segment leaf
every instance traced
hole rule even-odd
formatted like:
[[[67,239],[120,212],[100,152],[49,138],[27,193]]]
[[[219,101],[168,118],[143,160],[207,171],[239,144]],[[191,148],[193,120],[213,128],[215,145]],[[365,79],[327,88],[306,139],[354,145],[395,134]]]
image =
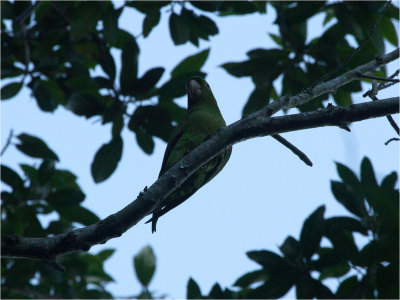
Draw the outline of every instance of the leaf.
[[[174,13],[173,12],[170,16],[169,21],[169,26],[171,37],[175,45],[180,45],[185,43],[188,41],[190,32],[189,31],[189,27],[187,23],[185,22],[183,17],[178,15]]]
[[[208,57],[210,51],[210,47],[194,55],[192,55],[186,58],[181,62],[172,70],[171,75],[173,77],[186,74],[197,71],[199,71],[204,64]]]
[[[399,298],[399,273],[398,264],[391,263],[390,265],[384,266],[378,264],[376,279],[378,294],[378,299],[395,299]]]
[[[134,258],[134,266],[136,274],[139,280],[144,287],[148,286],[154,274],[156,266],[156,258],[152,249],[150,246],[145,246]]]
[[[50,222],[45,231],[46,231],[47,234],[59,234],[67,232],[73,229],[71,222],[63,220],[56,220],[58,221],[54,221]]]
[[[202,36],[200,36],[201,38],[208,40],[208,36],[210,35],[214,35],[218,34],[219,31],[217,26],[215,22],[211,19],[205,16],[201,15],[202,16],[198,17],[196,21],[193,25],[194,25],[199,29],[205,33],[205,38]]]
[[[330,240],[334,247],[335,251],[341,254],[343,260],[349,259],[354,257],[358,251],[357,247],[355,244],[352,232],[347,230],[342,227],[344,225],[339,222],[325,222],[324,236],[325,236]]]
[[[378,221],[380,224],[378,232],[380,231],[384,232],[390,229],[398,228],[396,225],[398,224],[399,212],[399,194],[398,190],[383,189],[376,187],[370,187],[367,189],[366,198],[368,203],[373,209],[375,213],[375,218],[378,214]]]
[[[138,107],[133,114],[128,124],[128,128],[133,131],[140,134],[146,132],[147,134],[156,136],[161,138],[167,142],[173,130],[173,126],[171,124],[172,121],[168,110],[163,107],[159,105],[156,106],[150,105]]]
[[[224,294],[219,284],[217,283],[215,283],[212,288],[210,292],[208,297],[212,299],[225,299]]]
[[[85,195],[80,189],[74,188],[67,188],[65,189],[60,189],[50,192],[46,200],[52,205],[56,207],[68,207],[75,206],[83,201],[85,197]]]
[[[132,92],[132,85],[133,87],[137,78],[138,66],[139,47],[136,42],[135,38],[130,35],[126,39],[123,47],[121,56],[122,64],[121,68],[120,79],[121,93],[125,95],[130,95]]]
[[[340,163],[336,162],[337,171],[340,177],[343,181],[346,184],[352,186],[355,190],[360,191],[361,189],[360,182],[357,177],[353,172],[353,171],[346,166]]]
[[[350,268],[348,264],[346,263],[341,263],[343,264],[338,264],[334,265],[324,268],[320,274],[319,279],[319,280],[323,280],[327,278],[338,278],[343,276],[347,274],[350,270]]]
[[[110,258],[113,255],[115,251],[115,249],[105,249],[101,251],[96,255],[96,256],[100,258],[103,262]]]
[[[218,10],[220,11],[220,16],[239,15],[249,14],[252,13],[256,12],[265,13],[266,11],[266,2],[264,1],[253,1],[249,2],[245,1],[223,1],[221,5]]]
[[[20,68],[13,65],[13,63],[3,62],[2,61],[0,68],[1,66],[1,71],[0,73],[1,79],[17,77],[23,74],[24,74],[24,70]],[[3,13],[2,16],[4,16]]]
[[[97,85],[92,78],[88,75],[87,76],[83,75],[77,75],[75,76],[70,78],[65,81],[65,85],[75,92],[79,92],[83,94],[85,98],[87,96],[93,96],[91,97],[95,98],[100,95],[99,94],[98,89],[99,89]]]
[[[281,36],[270,33],[269,34],[269,35],[274,42],[278,45],[280,46],[282,45]]]
[[[146,154],[152,154],[154,149],[154,142],[152,136],[142,130],[137,130],[136,133],[136,139],[138,144]]]
[[[261,89],[254,89],[249,98],[243,109],[242,114],[242,116],[244,116],[252,113],[262,108],[268,104],[270,100],[270,96],[271,92],[272,84],[269,84],[267,88]]]
[[[8,167],[4,165],[1,165],[1,181],[8,185],[14,189],[19,189],[23,187],[23,181],[19,175],[15,171]]]
[[[353,276],[346,279],[342,282],[338,288],[336,293],[336,297],[340,299],[349,299],[354,298],[354,293],[357,289],[359,287],[359,283],[357,279],[357,276]]]
[[[264,270],[259,270],[251,272],[250,272],[243,275],[239,278],[237,279],[233,285],[235,286],[245,288],[243,287],[248,287],[253,284],[256,283],[260,282],[265,281],[268,277]]]
[[[365,185],[366,187],[377,186],[377,182],[375,177],[374,172],[372,165],[370,161],[367,157],[364,157],[361,164],[361,183]]]
[[[4,85],[1,89],[1,100],[6,100],[11,98],[18,94],[23,85],[23,82],[13,82],[6,85]]]
[[[83,94],[79,92],[74,92],[68,99],[67,103],[66,108],[71,111],[77,115],[82,116],[89,118],[93,116],[102,114],[106,108],[98,102],[97,99],[91,96]]]
[[[332,192],[337,200],[349,211],[357,216],[362,217],[368,215],[363,200],[364,199],[353,190],[348,187],[348,186],[341,182],[335,181],[331,181],[331,188]]]
[[[39,180],[42,185],[44,185],[49,182],[49,181],[53,174],[55,169],[55,165],[54,160],[45,159],[40,166],[38,172]]]
[[[293,286],[294,282],[293,274],[285,272],[279,272],[269,278],[266,283],[250,291],[247,298],[258,299],[270,299],[283,297],[289,290]]]
[[[307,274],[300,277],[296,284],[296,297],[299,299],[311,299],[315,298],[320,299],[330,299],[334,298],[334,294],[320,281],[316,280]]]
[[[95,76],[97,77],[93,77],[93,81],[97,86],[100,89],[104,88],[108,89],[112,89],[113,87],[113,81],[105,77],[99,76]]]
[[[382,188],[391,189],[389,190],[395,189],[395,187],[397,180],[397,173],[395,172],[393,172],[386,176],[385,176],[383,180],[382,181],[381,186]]]
[[[284,270],[288,269],[289,267],[287,263],[282,257],[278,255],[273,252],[265,250],[261,250],[259,251],[250,251],[246,253],[248,257],[256,262],[261,265],[262,265],[267,274],[274,274],[278,269],[281,273],[283,269]]]
[[[81,206],[74,206],[72,207],[57,207],[55,208],[60,214],[63,218],[67,219],[72,222],[77,222],[85,226],[89,226],[101,220],[91,211]]]
[[[368,230],[363,225],[360,221],[350,217],[346,217],[344,216],[342,217],[333,217],[326,219],[326,223],[330,225],[332,225],[339,228],[339,227],[350,232],[357,232],[363,235],[368,235]]]
[[[196,72],[188,73],[186,74],[173,77],[163,85],[160,89],[160,94],[161,98],[166,99],[177,98],[182,96],[186,94],[186,83],[189,78],[193,76],[199,76],[205,78],[206,74],[202,72],[198,71],[194,71]]]
[[[211,12],[217,12],[222,3],[222,1],[190,1],[191,4],[195,7],[200,9],[204,11]]]
[[[77,41],[86,35],[95,30],[96,26],[101,14],[101,9],[98,3],[94,2],[80,2],[79,6],[75,9],[75,13],[74,13],[70,22],[71,28],[71,38],[73,41]]]
[[[143,22],[143,36],[146,38],[150,33],[155,26],[159,23],[161,14],[159,10],[152,10],[152,12],[147,14]]]
[[[103,10],[103,34],[105,39],[111,43],[115,42],[116,38],[116,33],[118,29],[118,20],[120,15],[122,11],[122,9],[115,10],[114,5],[110,2],[111,3],[107,3],[107,4]]]
[[[32,182],[37,183],[39,184],[39,180],[38,171],[33,167],[26,164],[20,164],[21,169],[23,170],[25,174]]]
[[[78,187],[78,184],[77,186],[76,181],[77,177],[74,174],[69,171],[65,170],[55,170],[49,182],[49,187],[58,189],[65,188]]]
[[[112,128],[112,135],[113,137],[120,136],[120,135],[125,124],[124,125],[124,120],[122,115],[120,114],[118,115],[117,115],[113,121]]]
[[[298,262],[300,260],[301,252],[301,246],[299,242],[294,238],[292,236],[288,236],[285,240],[283,244],[279,247],[280,251],[284,254],[285,258],[286,258],[294,262]]]
[[[325,207],[326,206],[322,205],[313,212],[305,221],[302,228],[300,236],[300,244],[303,250],[303,255],[309,260],[313,254],[318,250],[324,229],[324,222],[325,224],[324,217]]]
[[[344,106],[352,104],[352,101],[351,94],[343,89],[338,89],[333,95],[333,97],[337,105],[342,106]]]
[[[132,88],[132,95],[137,96],[135,95],[140,95],[146,93],[157,84],[157,83],[160,79],[164,71],[164,68],[158,67],[147,71],[143,76],[135,82]]]
[[[187,286],[187,299],[197,299],[201,298],[201,291],[197,283],[191,278],[190,277]]]
[[[332,266],[340,264],[344,262],[346,258],[336,249],[332,248],[326,248],[322,247],[318,249],[317,253],[318,255],[318,259],[316,260],[311,261],[310,265],[311,265],[312,270],[316,270],[321,272],[323,269]]]
[[[296,283],[296,298],[299,299],[313,299],[315,294],[313,281],[312,280],[309,275],[304,275],[300,277]]]
[[[29,156],[37,158],[42,158],[46,159],[47,158],[53,160],[59,161],[59,160],[56,154],[40,139],[31,135],[25,134],[20,134],[18,137],[21,143],[15,146],[19,149],[19,150]]]
[[[48,112],[52,112],[56,109],[58,104],[65,104],[65,100],[63,92],[54,81],[39,80],[35,80],[32,87],[33,95],[35,96],[37,103],[41,110]]]
[[[103,70],[110,78],[111,82],[114,82],[116,74],[116,69],[114,59],[111,54],[109,49],[105,47],[100,47],[100,52],[99,61],[100,65]]]
[[[102,145],[96,154],[92,163],[91,168],[91,173],[94,180],[97,183],[101,182],[107,179],[115,170],[121,158],[122,154],[122,150],[123,142],[120,136],[116,136],[108,143]]]

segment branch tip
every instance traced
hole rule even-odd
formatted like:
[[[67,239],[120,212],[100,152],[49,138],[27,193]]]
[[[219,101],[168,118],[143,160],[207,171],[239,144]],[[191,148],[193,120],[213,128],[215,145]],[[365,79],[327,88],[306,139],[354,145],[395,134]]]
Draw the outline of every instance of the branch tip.
[[[389,139],[386,143],[385,141],[385,145],[388,145],[390,142],[395,141],[400,141],[400,139],[398,138],[393,138]]]

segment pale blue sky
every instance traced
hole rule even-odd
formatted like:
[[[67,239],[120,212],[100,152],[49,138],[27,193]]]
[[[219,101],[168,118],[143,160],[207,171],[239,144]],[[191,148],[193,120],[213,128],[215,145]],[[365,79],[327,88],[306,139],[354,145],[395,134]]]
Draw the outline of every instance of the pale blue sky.
[[[394,142],[385,147],[384,142],[396,135],[385,118],[353,123],[351,134],[339,128],[328,127],[283,134],[286,138],[305,152],[315,164],[311,169],[288,150],[269,137],[254,139],[235,145],[230,161],[221,173],[186,202],[161,218],[155,234],[151,234],[151,225],[141,222],[119,238],[111,240],[106,244],[93,247],[91,251],[95,253],[106,248],[117,248],[116,252],[106,264],[106,269],[117,281],[108,286],[116,296],[137,294],[141,290],[132,268],[132,258],[144,245],[151,245],[157,257],[157,268],[150,289],[175,298],[186,297],[186,285],[189,277],[193,277],[201,287],[203,293],[207,293],[217,280],[223,287],[232,285],[235,280],[246,272],[254,270],[259,267],[245,256],[245,251],[263,249],[275,251],[289,234],[297,238],[304,219],[321,204],[326,204],[326,216],[340,215],[346,212],[334,199],[330,191],[330,180],[337,178],[334,161],[341,162],[358,172],[361,160],[365,155],[370,158],[379,178],[399,168],[399,144]],[[11,128],[17,134],[24,132],[41,137],[61,157],[58,167],[70,170],[78,176],[78,181],[87,196],[84,205],[103,218],[119,210],[132,201],[145,186],[150,186],[157,178],[166,144],[157,138],[153,155],[146,155],[137,145],[135,135],[126,128],[123,132],[123,156],[115,173],[105,183],[95,184],[90,174],[90,164],[99,147],[110,140],[111,128],[92,119],[88,121],[60,107],[53,114],[40,112],[28,89],[24,89],[16,98],[2,103],[1,140],[3,146]],[[249,49],[275,47],[267,33],[278,33],[278,27],[272,24],[275,17],[275,11],[268,5],[267,15],[256,14],[238,17],[213,18],[218,25],[220,34],[207,41],[201,41],[198,49],[190,44],[174,47],[168,29],[168,14],[163,14],[160,23],[146,39],[139,37],[138,42],[140,47],[139,74],[153,67],[161,66],[167,68],[160,83],[169,79],[169,72],[184,58],[211,46],[211,52],[203,70],[208,74],[207,78],[227,123],[232,123],[240,118],[242,109],[254,85],[249,78],[238,79],[230,76],[219,66],[226,62],[244,60]],[[118,26],[136,35],[141,32],[143,16],[132,9],[125,9]],[[13,148],[9,148],[1,162],[18,170],[18,163],[33,163],[30,159]],[[318,15],[309,22],[309,39],[321,33],[323,16]],[[380,93],[381,98],[398,95],[398,87]],[[355,102],[369,101],[360,95],[352,97]],[[397,62],[389,65],[389,74],[399,67]],[[120,66],[120,51],[115,51],[117,65]],[[186,107],[186,96],[176,101]],[[292,289],[286,297],[295,297]],[[394,48],[387,44],[386,52]]]

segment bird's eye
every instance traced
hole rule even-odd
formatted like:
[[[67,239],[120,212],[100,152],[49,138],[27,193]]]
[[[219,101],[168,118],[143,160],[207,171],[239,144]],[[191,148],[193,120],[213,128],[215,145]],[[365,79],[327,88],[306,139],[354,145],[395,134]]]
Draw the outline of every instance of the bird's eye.
[[[210,87],[208,83],[206,81],[205,84],[208,89],[210,89]]]

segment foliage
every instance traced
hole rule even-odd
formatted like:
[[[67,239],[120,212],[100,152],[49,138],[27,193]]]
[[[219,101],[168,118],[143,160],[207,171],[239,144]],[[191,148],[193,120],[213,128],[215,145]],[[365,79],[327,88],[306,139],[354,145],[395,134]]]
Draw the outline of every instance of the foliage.
[[[265,14],[267,9],[266,1],[151,1],[124,2],[118,7],[107,1],[43,1],[34,3],[27,1],[1,1],[1,77],[2,81],[1,100],[10,101],[24,88],[29,89],[39,108],[46,113],[51,113],[61,106],[77,116],[100,119],[102,124],[112,124],[111,135],[95,153],[91,166],[92,177],[97,184],[108,179],[117,167],[123,152],[122,130],[126,128],[135,134],[138,145],[145,153],[151,154],[154,149],[154,137],[166,141],[174,128],[184,117],[186,111],[173,101],[185,94],[185,82],[191,75],[207,76],[201,70],[211,51],[210,47],[193,54],[179,62],[169,73],[167,80],[160,82],[166,70],[161,66],[153,66],[142,74],[138,74],[141,38],[147,38],[158,24],[162,15],[167,16],[171,38],[176,46],[188,43],[198,46],[200,41],[218,37],[219,29],[215,19],[256,13]],[[279,35],[269,34],[278,46],[272,49],[253,49],[247,52],[248,59],[242,62],[223,63],[221,67],[234,77],[251,77],[255,87],[244,107],[243,114],[251,113],[281,95],[295,94],[341,64],[354,48],[348,41],[347,36],[353,36],[358,44],[367,37],[385,2],[344,2],[338,3],[272,2],[267,6],[277,12],[275,23],[279,28]],[[360,192],[371,179],[371,169],[367,165],[361,176],[361,182],[344,167],[338,167],[343,182],[332,183],[332,190],[340,202],[357,217],[349,221],[323,219],[323,207],[316,211],[305,224],[299,240],[290,237],[282,246],[283,257],[269,252],[251,252],[248,257],[260,262],[264,268],[244,277],[240,292],[223,289],[216,283],[208,297],[220,298],[265,295],[280,295],[293,284],[314,287],[297,293],[320,295],[328,290],[316,284],[317,280],[304,275],[296,277],[289,257],[306,259],[302,263],[311,268],[318,268],[312,264],[316,251],[320,257],[316,262],[343,247],[338,241],[330,251],[319,247],[319,240],[331,230],[340,234],[348,243],[352,243],[349,226],[374,232],[389,244],[393,242],[389,228],[396,215],[384,221],[378,216],[393,213],[375,199],[383,192],[389,198],[395,181],[395,175],[388,176],[379,188],[376,184],[366,195],[367,203]],[[98,217],[82,205],[85,196],[71,172],[57,168],[59,157],[43,140],[23,132],[11,140],[18,142],[16,148],[39,163],[20,163],[20,170],[13,170],[5,165],[1,166],[2,180],[9,188],[1,192],[2,210],[2,234],[12,233],[25,236],[43,237],[65,232],[79,225],[88,225],[98,221]],[[2,259],[2,298],[103,298],[111,296],[104,286],[113,279],[103,270],[103,263],[115,251],[110,249],[96,254],[76,254],[66,256],[60,261],[68,270],[61,275],[42,262]],[[339,271],[322,261],[318,267],[323,276],[340,275],[352,264],[371,271],[370,287],[382,294],[388,282],[381,279],[396,271],[381,263],[381,257],[393,257],[393,253],[381,253],[379,257],[370,254],[375,251],[383,251],[379,240],[362,252],[365,257],[358,262],[349,253]],[[392,20],[398,20],[398,8],[390,4],[372,39],[363,49],[363,54],[354,56],[344,70],[365,62],[384,52],[384,39],[397,46],[398,40]],[[148,247],[135,261],[135,269],[143,288],[142,297],[151,296],[147,288],[154,272],[155,262]],[[137,36],[120,28],[118,22],[122,12],[132,8],[143,14],[142,34]],[[307,41],[307,19],[323,13],[327,26],[320,37]],[[283,262],[279,272],[288,272],[294,276],[280,280],[266,277],[266,257]],[[360,83],[351,83],[333,95],[336,103],[341,105],[352,103],[351,94],[360,90]],[[339,295],[346,295],[360,280],[353,277],[345,280]],[[300,107],[301,112],[321,107],[324,95]],[[188,285],[188,297],[198,298],[201,292],[192,279]],[[282,73],[283,88],[279,95],[274,85]],[[324,230],[313,232],[313,224],[324,224]],[[370,229],[371,215],[377,218],[376,228]],[[263,283],[259,288],[251,288],[250,284],[257,281]],[[111,51],[118,49],[121,57],[111,56]],[[272,280],[279,281],[273,289],[269,288]],[[115,59],[119,59],[122,67],[118,70]],[[371,267],[373,259],[377,259],[375,269]],[[394,295],[388,288],[387,295]],[[304,243],[310,239],[312,244]]]
[[[229,298],[278,298],[284,296],[292,287],[296,287],[296,297],[300,299],[307,298],[333,298],[346,299],[362,298],[373,299],[390,298],[395,299],[399,298],[399,190],[395,188],[398,176],[394,171],[388,175],[378,184],[369,158],[363,158],[359,179],[350,169],[340,163],[336,164],[341,181],[331,181],[331,187],[336,200],[348,210],[351,216],[324,217],[325,206],[318,207],[304,222],[299,240],[289,235],[280,247],[281,254],[265,250],[247,252],[248,257],[260,265],[260,269],[244,274],[233,283],[237,290],[223,289],[216,283],[207,296],[202,294],[196,282],[190,278],[187,287],[187,298],[208,298],[212,299]],[[332,291],[324,282],[327,278],[337,278],[340,283],[336,291]],[[363,236],[364,244],[360,247],[355,244],[355,237]],[[325,238],[329,241],[330,247],[322,246],[320,241]]]
[[[56,167],[58,157],[41,139],[27,134],[18,135],[19,143],[16,148],[30,156],[41,159],[39,164],[19,164],[24,174],[22,177],[16,172],[5,165],[1,166],[1,179],[11,190],[1,192],[2,206],[2,234],[15,234],[28,237],[44,237],[63,233],[74,228],[76,224],[89,225],[100,220],[95,214],[81,205],[85,196],[76,181],[77,177],[70,172]],[[114,249],[105,249],[96,254],[79,253],[62,257],[59,262],[67,268],[63,274],[55,270],[50,266],[39,261],[27,261],[11,259],[2,259],[2,298],[47,298],[51,297],[64,298],[108,298],[112,295],[106,291],[105,285],[113,280],[111,276],[104,271],[103,264],[113,253]]]
[[[338,202],[348,210],[349,215],[325,218],[325,205],[320,206],[305,220],[298,239],[288,236],[279,248],[280,254],[267,250],[247,251],[248,258],[259,264],[260,268],[240,276],[235,282],[233,288],[223,288],[216,282],[208,294],[203,295],[199,286],[193,278],[189,278],[187,285],[187,299],[262,299],[279,298],[285,295],[291,288],[295,286],[297,299],[329,298],[350,299],[358,298],[377,299],[388,298],[395,299],[399,298],[399,191],[396,187],[397,173],[393,172],[384,177],[380,184],[377,183],[370,159],[365,157],[361,164],[360,176],[358,177],[346,165],[335,163],[341,181],[331,181],[332,192]],[[143,290],[136,298],[156,298],[148,289],[148,285],[152,278],[156,267],[156,259],[151,247],[147,245],[134,258],[134,267]],[[337,278],[339,283],[335,291],[324,282],[330,278]],[[330,243],[322,243],[323,238]],[[355,238],[359,238],[357,244]]]
[[[39,107],[45,112],[53,112],[60,105],[78,115],[88,118],[99,117],[103,124],[113,123],[111,141],[102,145],[96,154],[91,167],[95,182],[101,182],[109,178],[118,165],[123,149],[120,134],[125,125],[136,135],[138,144],[146,153],[151,154],[154,148],[154,136],[166,141],[174,128],[173,124],[182,121],[184,111],[172,101],[185,94],[185,81],[192,75],[207,75],[200,71],[209,54],[209,50],[204,50],[184,60],[173,69],[168,80],[160,85],[158,83],[165,70],[157,65],[139,76],[138,71],[140,52],[138,38],[118,27],[118,19],[125,9],[134,8],[145,15],[142,30],[143,37],[147,38],[158,23],[163,9],[168,5],[169,25],[172,40],[177,45],[189,42],[197,46],[199,39],[207,40],[218,33],[218,26],[209,16],[201,15],[201,11],[221,17],[254,13],[266,13],[266,3],[262,1],[253,2],[195,1],[178,3],[166,1],[154,2],[128,2],[117,9],[112,2],[41,2],[29,17],[19,22],[14,21],[32,4],[28,2],[12,2],[2,1],[2,46],[3,54],[1,68],[2,78],[14,79],[2,88],[2,100],[10,99],[24,87],[30,88]],[[250,76],[255,84],[255,88],[244,107],[243,113],[248,114],[268,104],[269,99],[278,97],[274,84],[278,77],[283,74],[281,95],[295,94],[341,64],[354,49],[348,42],[347,36],[353,36],[358,43],[362,42],[371,30],[371,20],[375,20],[384,6],[385,2],[327,3],[321,1],[317,3],[303,2],[270,2],[277,14],[275,22],[279,27],[280,35],[269,35],[278,45],[272,49],[252,49],[247,54],[249,59],[239,63],[225,63],[221,66],[230,74],[237,77]],[[362,56],[357,54],[343,70],[349,69],[384,53],[383,39],[395,45],[398,43],[392,19],[398,19],[398,9],[391,5],[384,16],[372,41],[364,47]],[[307,20],[322,12],[325,16],[325,23],[333,23],[319,37],[307,42]],[[350,83],[333,96],[338,105],[351,104],[351,93],[361,91],[360,83]],[[321,107],[326,95],[300,107],[301,112]],[[112,48],[121,50],[121,70],[116,69],[115,58],[111,54]],[[112,151],[116,155],[111,160],[108,154]],[[108,162],[106,167],[100,166],[104,159]],[[158,97],[158,104],[151,100]]]

